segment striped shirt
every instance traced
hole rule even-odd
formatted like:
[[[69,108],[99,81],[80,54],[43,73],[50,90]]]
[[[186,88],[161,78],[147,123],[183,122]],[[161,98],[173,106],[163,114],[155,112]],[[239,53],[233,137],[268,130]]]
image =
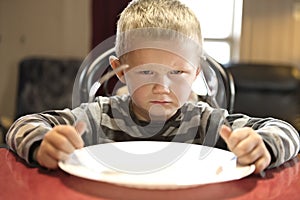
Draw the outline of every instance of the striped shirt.
[[[226,118],[233,130],[242,127],[252,127],[257,133],[261,135],[272,157],[272,161],[269,168],[278,166],[297,155],[299,151],[300,141],[297,131],[289,124],[283,121],[271,118],[252,118],[242,114],[236,114],[228,115],[227,111],[222,109],[214,109],[204,102],[198,102],[197,104],[189,103],[184,104],[171,118],[164,122],[147,122],[138,120],[133,114],[129,96],[115,96],[113,97],[97,97],[96,102],[81,105],[73,110],[68,109],[52,111],[47,111],[42,113],[27,115],[20,118],[11,126],[7,134],[6,140],[9,147],[30,164],[34,163],[32,156],[34,150],[40,143],[47,132],[55,126],[65,124],[70,125],[74,125],[77,120],[84,121],[87,125],[87,129],[84,135],[82,136],[86,146],[103,143],[125,141],[166,141],[192,143],[226,149],[227,148],[225,143],[218,134],[220,126]]]

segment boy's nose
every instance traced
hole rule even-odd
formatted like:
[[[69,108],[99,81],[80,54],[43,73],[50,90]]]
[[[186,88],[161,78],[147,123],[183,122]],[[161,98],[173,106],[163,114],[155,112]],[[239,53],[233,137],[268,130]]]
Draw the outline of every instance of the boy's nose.
[[[154,77],[156,78],[152,80],[154,85],[153,87],[153,91],[154,95],[156,92],[157,94],[162,93],[169,93],[170,91],[169,86],[171,82],[167,76],[168,75],[162,74],[160,74]]]
[[[153,89],[153,93],[156,94],[166,94],[170,93],[170,90],[168,86],[166,85],[164,85],[157,83],[155,85],[154,83]]]

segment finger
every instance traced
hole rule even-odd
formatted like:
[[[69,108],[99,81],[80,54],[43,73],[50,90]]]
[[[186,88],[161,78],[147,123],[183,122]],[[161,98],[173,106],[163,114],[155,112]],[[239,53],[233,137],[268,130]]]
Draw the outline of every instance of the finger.
[[[38,160],[38,162],[40,165],[49,169],[57,169],[58,167],[58,161],[54,159],[48,155],[44,155],[42,159]]]
[[[256,147],[257,149],[262,142],[263,144],[263,142],[261,138],[258,134],[249,134],[247,137],[242,140],[235,146],[233,150],[234,150],[236,155],[241,157],[242,156],[246,155],[254,151]]]
[[[82,135],[79,135],[77,131],[73,126],[65,125],[60,125],[62,126],[58,126],[54,127],[55,130],[62,135],[66,137],[69,142],[76,148],[82,148],[84,144],[82,139],[81,136]]]
[[[261,172],[269,166],[270,162],[270,158],[266,157],[268,156],[264,156],[260,158],[255,162],[255,169],[254,173],[256,173],[256,174]]]
[[[255,164],[256,168],[256,172],[260,172],[269,166],[270,162],[271,162],[271,158],[270,154],[264,144],[262,143],[263,144],[258,144],[255,149],[248,154],[238,157],[238,162],[243,165],[246,165]]]
[[[243,155],[237,155],[238,157],[238,162],[243,165],[247,165],[255,163],[261,156],[262,158],[264,153],[262,149],[257,146],[256,148],[249,152]]]
[[[79,135],[82,136],[83,134],[86,130],[87,126],[85,122],[81,121],[80,121],[75,124],[75,128]]]
[[[227,145],[230,150],[234,152],[236,147],[239,143],[247,138],[250,134],[252,129],[248,128],[239,128],[241,129],[237,129],[233,131],[232,131],[228,139],[227,140]]]
[[[42,142],[40,146],[39,151],[42,155],[47,155],[54,159],[58,161],[59,160],[64,160],[68,158],[69,157],[69,153],[67,153],[58,149],[50,143]]]
[[[223,138],[226,143],[227,143],[228,140],[230,136],[231,132],[231,130],[228,126],[222,125],[221,127],[220,134],[222,138]]]
[[[36,157],[36,161],[42,166],[46,167],[50,169],[56,169],[58,164],[59,159],[60,160],[64,160],[68,158],[68,154],[66,154],[57,150],[51,145],[49,143],[43,142],[42,143],[38,150]]]
[[[62,151],[68,154],[72,153],[75,149],[75,148],[68,138],[64,135],[63,136],[60,132],[56,132],[58,131],[54,129],[53,130],[47,133],[44,138],[45,144],[51,145],[46,147],[50,148],[48,147],[52,146],[57,150],[60,151]]]

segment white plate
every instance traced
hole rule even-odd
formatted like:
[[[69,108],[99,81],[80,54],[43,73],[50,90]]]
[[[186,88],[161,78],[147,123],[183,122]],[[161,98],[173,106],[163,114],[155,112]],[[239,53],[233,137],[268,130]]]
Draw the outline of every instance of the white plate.
[[[77,150],[65,161],[59,162],[59,167],[66,172],[79,177],[131,187],[153,189],[172,189],[207,184],[229,181],[239,179],[249,175],[255,170],[255,166],[236,166],[236,158],[233,153],[219,149],[199,145],[170,142],[140,142],[121,142],[102,144],[87,147]]]

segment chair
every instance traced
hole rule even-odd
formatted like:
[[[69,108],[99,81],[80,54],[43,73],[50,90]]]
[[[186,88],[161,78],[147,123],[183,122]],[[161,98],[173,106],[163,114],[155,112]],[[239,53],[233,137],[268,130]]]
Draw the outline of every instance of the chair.
[[[109,62],[109,58],[111,55],[115,55],[114,48],[114,43],[108,44],[101,46],[110,47],[106,49],[108,50],[102,49],[96,51],[101,52],[99,57],[93,58],[93,54],[86,59],[82,65],[77,75],[74,86],[73,93],[73,107],[77,107],[81,103],[88,102],[90,89],[97,80],[108,71],[112,69],[111,68]],[[222,65],[217,62],[210,56],[206,55],[206,59],[202,64],[203,67],[211,67],[213,70],[218,81],[217,85],[219,89],[216,95],[216,99],[219,107],[227,109],[230,113],[233,109],[234,93],[235,93],[233,80],[230,74]],[[118,89],[124,86],[124,84],[120,82],[116,76],[115,76],[110,79],[102,84],[96,95],[107,96],[115,95],[117,93]],[[209,103],[212,102],[211,98],[207,93],[203,95],[198,95],[199,99],[206,101]]]
[[[269,117],[269,116],[285,120],[289,122],[300,132],[300,71],[298,68],[291,65],[275,64],[253,63],[233,63],[226,65],[228,71],[233,75],[236,91],[233,111],[244,113],[251,116],[262,117]]]
[[[111,70],[109,63],[109,56],[115,55],[114,49],[113,47],[105,51],[97,58],[92,62],[90,60],[86,62],[78,72],[73,91],[73,108],[84,102],[88,102],[90,89],[92,86],[102,75]],[[206,60],[202,65],[205,67],[209,66],[213,69],[216,76],[218,80],[218,88],[221,88],[216,95],[216,99],[218,104],[221,108],[226,108],[231,112],[233,108],[234,94],[235,92],[233,80],[231,75],[222,65],[217,62],[210,56],[206,55]],[[119,81],[116,76],[103,83],[103,84],[99,89],[96,95],[109,96],[115,95],[120,87],[125,85]],[[198,95],[200,99],[210,102],[210,97],[207,95]],[[86,64],[86,63],[90,63],[90,65]]]
[[[99,80],[99,78],[111,69],[109,62],[109,58],[111,55],[115,55],[114,50],[115,37],[111,37],[104,41],[99,45],[91,52],[90,52],[82,63],[77,73],[76,79],[75,79],[73,87],[72,100],[72,107],[74,108],[78,106],[82,103],[89,102],[89,95],[91,87]],[[113,77],[108,81],[101,86],[98,91],[96,95],[110,96],[108,89],[112,87],[118,81],[117,77]],[[113,83],[110,82],[113,81]]]
[[[218,91],[216,92],[215,99],[216,100],[219,107],[227,109],[229,113],[232,113],[233,109],[235,94],[235,87],[233,78],[231,74],[224,66],[219,63],[213,58],[210,56],[206,54],[205,56],[205,60],[202,64],[202,69],[206,69],[208,66],[210,70],[211,68],[215,74],[215,77],[218,83],[214,83],[213,88],[216,84],[217,85]],[[199,95],[199,98],[204,100],[208,102],[209,103],[212,101],[210,96],[209,95],[203,96]],[[212,102],[212,106],[214,106]],[[210,78],[205,78],[208,79]]]
[[[70,108],[72,105],[72,92],[74,81],[82,60],[78,59],[67,59],[43,57],[30,57],[22,60],[19,65],[18,84],[15,119],[27,114],[36,113],[48,110]],[[5,137],[8,129],[14,119],[5,119],[0,117],[0,146],[5,144]]]
[[[5,127],[1,124],[1,120],[0,123],[0,145],[4,144],[5,142],[4,143],[5,139],[5,133],[7,132],[6,128],[3,128]]]
[[[78,70],[83,60],[77,59],[64,59],[40,57],[30,57],[21,61],[19,67],[19,78],[17,94],[16,117],[17,118],[26,114],[35,113],[51,109],[63,109],[71,106],[73,84]]]

